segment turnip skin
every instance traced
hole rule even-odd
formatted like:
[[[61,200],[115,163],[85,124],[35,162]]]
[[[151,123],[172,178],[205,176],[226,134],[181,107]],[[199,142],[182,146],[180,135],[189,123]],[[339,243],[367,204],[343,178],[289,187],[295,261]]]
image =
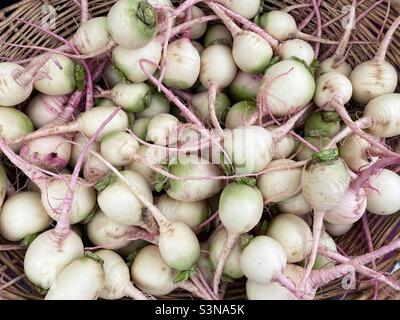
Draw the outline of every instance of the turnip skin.
[[[139,144],[133,136],[126,132],[114,132],[105,136],[102,140],[100,146],[101,153],[107,161],[116,166],[121,166],[129,164],[134,158],[136,153],[139,148]]]
[[[331,236],[336,237],[340,236],[345,234],[352,228],[353,224],[347,224],[349,225],[343,224],[345,225],[332,224],[328,222],[325,222],[325,226],[326,230]]]
[[[34,128],[32,123],[30,119],[23,113],[17,109],[4,107],[0,107],[0,126],[2,129],[0,135],[3,138],[8,142],[21,138],[27,134],[33,132]],[[14,152],[18,152],[20,148],[21,144],[19,143],[10,145],[10,147]]]
[[[370,119],[371,124],[368,128],[372,134],[382,138],[392,137],[400,134],[399,124],[400,122],[400,118],[398,114],[400,103],[400,94],[396,93],[390,94],[382,95],[370,101],[366,107],[364,113],[364,117]]]
[[[258,12],[261,5],[261,1],[259,0],[251,0],[244,2],[240,0],[218,0],[218,2],[225,6],[234,12],[238,14],[247,19],[250,19],[257,15]]]
[[[288,13],[281,11],[270,11],[270,12],[263,14],[260,19],[260,26],[270,35],[276,39],[280,41],[287,40],[291,36],[297,32],[297,27],[296,22],[292,16]]]
[[[219,216],[222,223],[229,233],[238,235],[250,231],[260,220],[263,210],[263,206],[264,206],[261,192],[256,188],[234,182],[225,187],[220,197],[219,208]]]
[[[301,190],[300,184],[301,182],[302,168],[294,168],[296,169],[274,171],[265,173],[259,176],[257,180],[257,186],[263,195],[264,200],[270,202],[280,202],[288,199],[298,194]],[[276,166],[288,165],[296,163],[295,161],[287,159],[280,160],[275,160],[270,163],[266,168],[272,168]]]
[[[259,91],[258,101],[267,100],[268,102],[266,106],[274,116],[284,116],[290,113],[305,107],[313,98],[316,86],[313,76],[302,63],[294,60],[284,60],[271,66],[265,73],[261,87]]]
[[[67,182],[59,179],[54,179],[49,182],[41,196],[43,205],[50,217],[58,221],[61,210],[64,204],[64,199],[68,189]],[[85,186],[78,183],[74,191],[74,196],[71,213],[71,224],[77,223],[85,219],[92,211],[96,203],[96,193],[93,187]],[[68,175],[66,178],[71,179]]]
[[[108,29],[113,39],[120,45],[127,48],[136,49],[144,47],[153,40],[157,32],[158,27],[157,22],[157,15],[152,6],[145,1],[139,0],[118,0],[111,8],[107,16]]]
[[[45,137],[28,141],[21,146],[20,152],[20,156],[28,162],[41,168],[48,170],[55,171],[59,171],[63,169],[67,166],[70,159],[71,151],[71,144],[66,141],[65,137],[61,136],[50,136],[49,137]]]
[[[35,89],[43,93],[50,95],[64,95],[72,93],[76,88],[75,74],[74,73],[75,64],[72,59],[62,55],[58,54],[52,54],[52,59],[49,59],[38,71],[49,75],[50,79],[46,77],[34,81],[33,85]],[[62,67],[61,71],[53,60],[54,58]],[[39,61],[40,57],[36,59]]]
[[[155,189],[156,179],[156,172],[143,163],[135,160],[127,165],[125,165],[123,169],[133,171],[141,175],[145,179],[152,191],[156,190]],[[147,163],[154,165],[158,165],[163,162],[163,160],[167,155],[166,151],[152,146],[140,145],[137,154],[141,157],[145,157]]]
[[[312,209],[306,200],[303,194],[303,193],[298,194],[298,195],[280,202],[277,204],[278,208],[278,210],[282,213],[287,213],[296,215],[300,216],[304,216],[311,212]]]
[[[171,223],[166,232],[160,232],[159,241],[159,246],[160,254],[168,265],[173,268],[181,271],[188,270],[196,263],[200,255],[200,245],[195,233],[191,230],[189,226],[181,222],[176,221]]]
[[[224,27],[226,26],[222,24],[216,24],[214,25],[208,26],[206,33],[204,36],[204,46],[207,47],[215,43],[223,43],[231,47],[233,42],[232,36],[228,28]]]
[[[278,55],[280,56],[282,60],[289,60],[295,57],[302,60],[309,65],[313,62],[315,54],[313,49],[311,45],[307,42],[303,40],[299,39],[291,39],[293,40],[288,40],[282,43],[278,46],[277,51]]]
[[[82,257],[72,262],[60,273],[52,284],[48,292],[45,297],[45,300],[96,300],[104,286],[105,276],[102,264],[87,257]]]
[[[64,104],[67,102],[68,98],[67,96],[52,96],[44,94],[38,94],[29,102],[25,110],[25,112],[36,128],[40,128],[47,124],[51,123],[52,121],[56,120],[63,110],[64,108]]]
[[[27,235],[40,232],[49,227],[51,220],[41,203],[40,194],[35,192],[24,192],[22,191],[7,199],[2,206],[0,214],[0,234],[9,241],[20,241]]]
[[[148,126],[151,120],[151,118],[143,118],[145,117],[138,119],[137,118],[131,126],[131,129],[135,136],[136,136],[140,139],[144,140],[145,142],[148,130]]]
[[[120,71],[132,82],[139,83],[148,79],[148,77],[141,69],[139,65],[140,59],[145,58],[157,64],[160,62],[162,53],[162,44],[158,41],[154,40],[142,48],[132,49],[127,48],[122,46],[118,46],[112,50],[112,59],[115,66]],[[157,68],[151,64],[145,64],[144,67],[146,71],[150,74],[154,74]]]
[[[199,23],[193,26],[189,29],[190,31],[190,39],[194,40],[199,38],[203,36],[207,29],[207,23],[203,22],[204,23]],[[200,18],[201,17],[205,16],[205,13],[197,6],[192,6],[191,9],[191,13],[192,19]]]
[[[169,114],[164,114],[164,113],[156,116],[151,119],[148,126],[146,140],[153,142],[158,145],[165,146],[175,141],[170,141],[172,134],[176,133],[179,120],[175,117]]]
[[[41,234],[36,238],[33,241],[27,249],[24,260],[24,272],[29,280],[36,285],[45,289],[50,288],[50,287],[58,275],[68,264],[84,255],[84,249],[82,241],[78,235],[71,230],[68,235],[60,245],[54,238],[54,228]]]
[[[352,170],[356,172],[362,168],[362,167],[367,166],[370,162],[368,158],[367,149],[371,146],[368,142],[357,135],[353,134],[344,139],[339,145],[339,149],[340,157],[345,161],[347,166]]]
[[[172,198],[179,201],[200,201],[209,198],[219,192],[222,188],[222,183],[218,180],[171,180],[169,186],[166,190],[167,194]],[[219,168],[206,160],[198,158],[197,156],[186,156],[184,157],[179,157],[178,162],[171,165],[170,168],[170,173],[177,176],[220,176],[221,172]]]
[[[353,87],[353,99],[357,102],[363,104],[367,104],[373,99],[385,94],[389,94],[394,92],[397,86],[398,78],[395,68],[389,62],[379,62],[371,60],[358,65],[349,76]]]
[[[72,37],[72,41],[78,49],[80,53],[85,54],[90,54],[98,52],[103,49],[107,47],[107,45],[111,39],[109,32],[108,33],[107,17],[95,17],[81,24],[81,25]]]
[[[333,67],[335,63],[335,59],[334,57],[330,57],[321,62],[318,70],[317,71],[317,77],[318,77],[326,73],[333,71],[338,72],[349,78],[350,75],[352,71],[352,69],[350,65],[344,61],[337,66],[338,67]]]
[[[272,160],[286,159],[290,157],[294,152],[298,144],[297,140],[288,135],[286,135],[279,141],[275,141],[274,145],[273,152]],[[275,130],[279,128],[279,127],[275,125],[272,125],[265,128],[269,131],[273,133]]]
[[[127,226],[134,225],[141,225],[142,211],[144,207],[143,203],[132,193],[124,182],[117,179],[98,194],[97,201],[101,210],[110,218],[116,222]],[[126,170],[121,172],[122,175],[130,181],[130,183],[140,190],[149,201],[153,201],[153,197],[150,189],[145,179],[139,174],[132,171]]]
[[[177,221],[182,222],[193,228],[205,221],[207,218],[208,212],[208,208],[207,204],[205,200],[189,202],[183,201],[178,201],[165,194],[155,199],[155,204],[159,210],[163,213],[168,220],[173,221]]]
[[[204,92],[197,93],[191,96],[190,103],[195,109],[194,111],[199,118],[204,122],[210,124],[212,123],[209,110],[208,95],[208,91],[202,91]],[[230,102],[228,97],[224,93],[220,92],[222,93],[218,93],[216,97],[215,108],[216,115],[218,120],[222,122],[224,120],[224,116],[226,112],[230,106]]]
[[[275,281],[273,281],[266,285],[261,285],[257,283],[247,279],[246,286],[246,294],[248,300],[296,300],[296,297],[288,290]],[[286,276],[290,279],[297,285],[300,283],[301,277],[304,272],[304,269],[300,267],[293,264],[287,264],[284,274]]]
[[[326,247],[330,250],[337,252],[336,242],[332,239],[332,237],[325,231],[321,233],[321,236],[319,242],[321,245]],[[314,269],[322,269],[331,267],[335,265],[335,263],[327,258],[321,255],[317,255],[313,268]]]
[[[282,247],[285,251],[288,264],[289,263],[296,263],[301,261],[307,257],[311,251],[313,237],[310,228],[304,220],[294,215],[286,214],[281,214],[272,219],[268,227],[266,235],[279,242]]]
[[[226,116],[226,127],[229,129],[233,129],[245,126],[249,121],[256,111],[256,104],[252,101],[240,101],[232,106],[229,110]]]
[[[100,293],[98,297],[109,300],[113,300],[120,299],[126,296],[130,296],[132,298],[143,300],[147,300],[147,298],[137,289],[133,286],[130,280],[130,273],[129,269],[122,258],[116,253],[110,250],[106,250],[102,249],[95,252],[95,254],[103,260],[103,267],[105,275],[104,283],[105,284]]]
[[[1,62],[0,67],[2,78],[2,83],[4,83],[0,88],[0,106],[10,107],[15,106],[24,101],[29,97],[33,89],[33,85],[31,81],[25,85],[20,85],[16,80],[14,75],[25,72],[25,68],[16,63],[10,62]]]
[[[283,272],[287,263],[285,251],[277,241],[267,236],[257,236],[251,240],[247,246],[242,251],[240,259],[240,265],[243,272],[247,279],[261,285],[267,285],[273,280],[275,276]]]
[[[226,229],[222,228],[212,235],[212,236],[208,250],[209,252],[209,258],[211,262],[213,269],[216,269],[218,262],[223,250],[227,235]],[[233,247],[225,264],[223,270],[223,274],[229,276],[230,278],[237,279],[241,278],[244,275],[240,267],[240,263],[239,263],[241,251],[239,240]]]
[[[168,100],[167,99],[163,94],[154,92],[153,91],[150,105],[144,110],[140,112],[135,113],[136,120],[144,117],[148,118],[152,118],[159,115],[164,113],[168,114],[170,111],[170,105]]]
[[[238,70],[238,71],[234,79],[229,86],[229,92],[233,99],[237,102],[245,100],[252,100],[256,98],[258,90],[261,84],[261,80],[260,77],[255,75]]]
[[[372,189],[367,195],[367,210],[372,213],[379,215],[390,215],[395,213],[400,210],[400,199],[397,192],[400,187],[400,179],[399,175],[392,171],[384,169],[377,175],[370,178],[370,185]]]
[[[200,71],[200,56],[198,52],[188,39],[181,38],[183,39],[175,40],[168,45],[164,78],[163,79],[164,83],[170,87],[178,89],[187,89],[193,86],[199,77]]]
[[[323,116],[323,112],[313,112],[307,119],[304,128],[304,135],[306,136],[319,137],[317,136],[331,137],[331,138],[340,132],[340,121],[326,121]]]
[[[139,251],[131,267],[131,276],[134,283],[142,290],[147,293],[158,296],[166,295],[170,293],[175,289],[175,285],[173,281],[174,273],[173,269],[166,264],[161,255],[157,246],[149,245]]]
[[[247,174],[258,173],[270,163],[272,157],[273,143],[273,137],[271,133],[262,127],[254,126],[249,126],[251,127],[237,128],[226,132],[224,139],[224,147],[235,168],[236,174]]]
[[[313,151],[307,147],[307,146],[300,142],[297,146],[295,153],[296,155],[296,160],[300,161],[309,160],[312,158]],[[322,150],[330,143],[331,139],[328,137],[324,137],[320,136],[322,137],[304,137],[304,139],[321,150]]]
[[[112,220],[102,212],[99,209],[91,221],[87,225],[87,234],[90,241],[96,246],[103,246],[113,250],[119,249],[124,247],[131,242],[127,236],[130,229],[129,227],[118,223]]]

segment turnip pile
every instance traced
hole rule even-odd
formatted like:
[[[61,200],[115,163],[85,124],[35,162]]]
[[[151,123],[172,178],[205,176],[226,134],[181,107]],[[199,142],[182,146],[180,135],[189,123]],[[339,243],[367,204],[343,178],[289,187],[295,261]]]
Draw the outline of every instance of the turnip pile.
[[[160,299],[178,289],[200,299],[221,300],[226,296],[231,282],[240,282],[248,299],[314,299],[321,287],[356,272],[358,278],[375,281],[377,290],[389,287],[400,291],[400,283],[376,267],[375,261],[400,249],[400,240],[387,241],[380,249],[373,247],[368,217],[397,215],[400,210],[400,155],[398,147],[400,132],[400,96],[396,66],[385,60],[389,45],[400,23],[399,16],[388,29],[373,60],[350,66],[345,54],[357,39],[357,1],[352,1],[341,39],[333,39],[325,34],[318,5],[312,8],[317,21],[315,33],[301,32],[313,17],[297,22],[288,10],[267,10],[262,1],[187,0],[178,2],[165,0],[118,0],[103,17],[90,17],[86,1],[82,1],[80,27],[68,40],[30,21],[17,20],[59,42],[57,48],[29,47],[34,54],[26,64],[8,59],[0,64],[0,232],[10,250],[24,248],[24,270],[27,280],[47,300],[72,299]],[[359,256],[350,256],[338,243],[353,231],[361,223],[366,244]]]

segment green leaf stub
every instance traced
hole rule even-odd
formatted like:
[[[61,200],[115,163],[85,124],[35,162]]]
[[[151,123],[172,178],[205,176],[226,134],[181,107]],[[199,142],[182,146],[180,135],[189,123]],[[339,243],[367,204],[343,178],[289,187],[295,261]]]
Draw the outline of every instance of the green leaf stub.
[[[316,152],[312,155],[312,159],[318,162],[325,162],[334,161],[339,159],[339,152],[337,148],[333,148],[335,149],[324,150],[317,152]]]
[[[157,15],[154,9],[147,1],[144,1],[139,3],[137,11],[137,15],[142,22],[147,25],[151,27],[154,27],[157,23]]]

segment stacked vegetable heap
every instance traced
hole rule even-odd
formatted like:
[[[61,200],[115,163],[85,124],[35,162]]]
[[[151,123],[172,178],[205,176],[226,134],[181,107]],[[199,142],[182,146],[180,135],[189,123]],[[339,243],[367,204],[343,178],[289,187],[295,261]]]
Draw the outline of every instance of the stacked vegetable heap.
[[[400,249],[400,240],[394,240],[378,249],[372,247],[366,213],[391,216],[400,210],[400,178],[396,171],[400,162],[397,137],[400,133],[400,94],[395,93],[398,82],[397,70],[384,59],[392,37],[400,23],[399,16],[387,31],[374,58],[353,68],[346,61],[346,52],[357,39],[351,39],[357,19],[355,12],[357,0],[350,5],[341,39],[332,40],[321,38],[321,19],[317,1],[299,6],[314,8],[308,18],[297,25],[290,13],[292,6],[280,11],[266,11],[259,0],[188,0],[173,4],[168,0],[118,0],[105,17],[90,17],[87,1],[73,3],[80,6],[82,14],[80,26],[71,39],[64,39],[36,22],[15,19],[60,42],[57,48],[27,46],[37,52],[31,59],[24,61],[3,60],[0,64],[0,146],[3,162],[0,178],[1,201],[0,234],[9,242],[0,246],[1,250],[23,250],[25,277],[47,299],[157,299],[180,288],[201,299],[223,299],[228,285],[237,281],[246,287],[247,299],[313,299],[321,286],[354,273],[375,281],[378,290],[388,286],[400,291],[400,282],[375,267],[375,260]],[[369,250],[359,256],[348,256],[335,243],[334,237],[346,234],[359,219],[363,222]],[[301,32],[315,15],[318,29],[314,35]],[[8,280],[9,274],[4,273],[0,285],[2,289],[23,278]],[[329,49],[320,57],[320,45]],[[2,46],[22,46],[3,41]]]

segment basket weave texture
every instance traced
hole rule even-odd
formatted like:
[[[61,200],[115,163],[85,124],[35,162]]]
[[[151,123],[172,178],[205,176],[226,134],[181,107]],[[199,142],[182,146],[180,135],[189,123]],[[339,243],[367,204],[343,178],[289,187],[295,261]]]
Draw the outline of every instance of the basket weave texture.
[[[55,9],[56,19],[53,31],[64,38],[70,37],[80,24],[80,9],[72,0],[23,0],[0,11],[0,38],[8,44],[30,45],[52,47],[57,47],[61,43],[14,18],[18,17],[36,23],[41,22],[47,12],[43,10],[44,5],[50,5]],[[376,51],[380,40],[387,29],[397,16],[396,11],[392,9],[388,10],[388,1],[364,0],[359,0],[356,12],[358,17],[369,8],[374,8],[358,21],[354,34],[354,38],[367,43],[352,45],[348,53],[347,60],[353,67],[361,62],[371,59]],[[0,298],[11,299],[42,299],[42,297],[24,276],[23,269],[24,250],[2,250],[0,254]],[[340,281],[333,282],[319,290],[316,299],[372,299],[375,290],[374,281],[357,276],[356,288],[345,290]],[[323,37],[335,40],[339,39],[343,33],[343,8],[347,5],[351,4],[351,0],[323,0],[320,10],[324,29]],[[368,215],[374,248],[378,248],[399,237],[400,223],[399,213],[389,216]],[[365,254],[368,250],[361,223],[359,223],[345,235],[336,239],[337,244],[350,256]],[[30,58],[39,52],[31,49],[15,47],[4,44],[0,46],[0,56],[17,60]],[[91,17],[105,15],[116,0],[89,0],[89,8]],[[396,32],[387,55],[387,60],[396,66],[400,66],[400,32]],[[377,269],[390,273],[400,258],[400,251],[376,261]],[[243,280],[228,287],[225,298],[230,299],[240,299],[245,297],[245,289]],[[306,1],[294,0],[274,1],[265,1],[265,8],[268,10],[306,3]],[[400,299],[400,292],[396,292],[383,286],[379,286],[377,299]],[[297,21],[303,21],[313,8],[303,7],[290,11]],[[190,298],[185,292],[178,292],[164,298],[181,299]],[[315,17],[303,31],[313,34],[315,29]],[[322,45],[322,55],[329,48]],[[4,245],[8,243],[0,237],[0,244]],[[394,276],[400,279],[400,273],[395,271]]]

